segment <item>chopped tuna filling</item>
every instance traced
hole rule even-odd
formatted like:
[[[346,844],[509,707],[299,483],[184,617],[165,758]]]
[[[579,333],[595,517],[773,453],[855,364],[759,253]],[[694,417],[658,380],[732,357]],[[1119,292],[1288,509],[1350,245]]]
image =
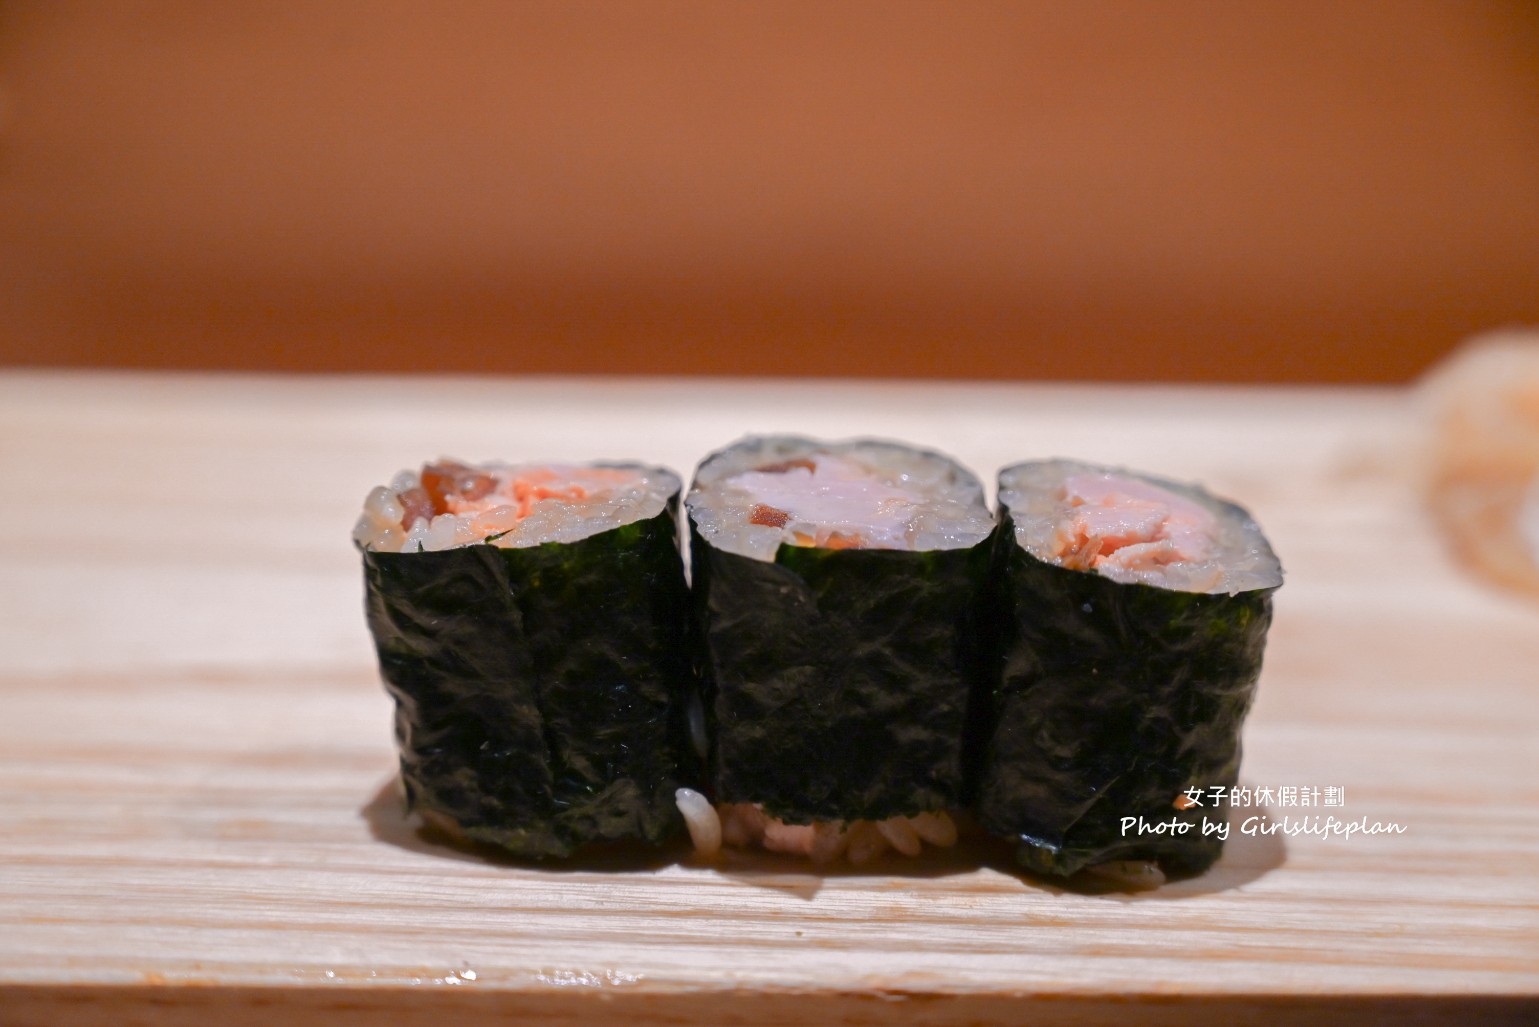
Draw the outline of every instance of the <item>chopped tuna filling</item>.
[[[957,844],[957,826],[946,811],[935,811],[877,821],[859,820],[848,822],[821,821],[810,824],[789,824],[769,815],[752,803],[728,803],[717,807],[719,831],[701,823],[702,837],[734,847],[759,846],[776,852],[809,857],[813,862],[824,863],[843,857],[854,863],[864,863],[890,848],[906,856],[919,856],[925,843],[942,848]],[[681,798],[680,807],[692,824],[703,816],[696,803],[687,808]],[[714,853],[714,848],[707,849],[697,844],[705,854]]]
[[[427,490],[419,486],[405,490],[398,494],[397,499],[403,510],[401,525],[408,530],[419,520],[430,521],[434,515],[434,502]]]
[[[485,542],[506,546],[537,544],[544,541],[573,540],[643,516],[654,516],[676,484],[669,472],[637,466],[594,467],[590,466],[488,464],[475,467],[447,459],[424,465],[420,472],[401,472],[390,486],[372,490],[353,533],[356,544],[376,552],[432,551]]]
[[[765,504],[758,504],[753,507],[750,518],[750,523],[758,525],[780,528],[785,526],[789,519],[789,515],[784,511]]]
[[[1178,562],[1203,560],[1211,556],[1215,523],[1212,513],[1192,501],[1149,483],[1110,474],[1077,474],[1065,480],[1063,499],[1070,507],[1067,519],[1060,523],[1054,535],[1054,556],[1064,566],[1081,570],[1113,568],[1125,570],[1153,569]]]
[[[815,471],[817,465],[809,458],[794,458],[759,466],[756,470],[763,473],[785,473],[793,469],[800,468],[810,472]]]
[[[801,458],[765,465],[729,478],[731,485],[742,490],[755,500],[750,509],[749,523],[777,528],[793,525],[792,539],[799,545],[833,549],[860,548],[868,545],[861,528],[882,536],[901,537],[919,501],[917,496],[879,481],[872,471],[856,462],[818,453],[814,458]]]

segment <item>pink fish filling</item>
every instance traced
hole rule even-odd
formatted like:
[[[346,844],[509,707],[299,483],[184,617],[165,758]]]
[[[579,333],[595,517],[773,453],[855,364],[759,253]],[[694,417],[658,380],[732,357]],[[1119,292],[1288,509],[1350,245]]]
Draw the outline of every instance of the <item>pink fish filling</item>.
[[[1053,536],[1054,556],[1062,566],[1084,570],[1153,570],[1178,562],[1208,560],[1214,549],[1215,518],[1209,511],[1193,501],[1146,482],[1107,473],[1081,473],[1065,479],[1062,499],[1071,507],[1067,519],[1059,524]]]

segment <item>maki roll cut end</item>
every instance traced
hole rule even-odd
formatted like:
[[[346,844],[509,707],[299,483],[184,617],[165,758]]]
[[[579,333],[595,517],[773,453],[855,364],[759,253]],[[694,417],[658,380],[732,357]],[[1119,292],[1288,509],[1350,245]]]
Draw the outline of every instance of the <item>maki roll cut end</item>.
[[[1238,777],[1241,726],[1254,697],[1275,591],[1282,583],[1281,566],[1259,527],[1243,509],[1190,485],[1072,460],[1020,463],[1000,473],[1000,522],[991,574],[996,657],[993,686],[979,712],[986,725],[976,808],[982,826],[1016,842],[1018,860],[1030,870],[1062,876],[1097,867],[1119,873],[1154,862],[1165,872],[1183,876],[1208,868],[1221,854],[1221,835],[1202,821],[1224,818],[1224,810],[1179,801],[1190,789],[1232,788]]]
[[[420,471],[403,470],[387,485],[371,490],[353,533],[355,544],[365,552],[414,552],[437,551],[484,543],[507,549],[578,541],[611,528],[656,516],[679,499],[680,479],[667,469],[634,464],[577,465],[548,463],[514,464],[495,462],[473,465],[445,459],[424,465]]]
[[[963,734],[977,679],[972,642],[994,520],[975,476],[943,455],[875,439],[831,443],[794,436],[749,437],[709,457],[700,467],[688,498],[696,618],[703,641],[711,772],[723,841],[828,860],[844,857],[859,863],[889,849],[916,855],[924,844],[950,845],[957,833],[948,811],[963,804]]]
[[[1093,571],[1116,582],[1194,593],[1234,593],[1279,587],[1283,579],[1280,564],[1258,525],[1242,508],[1217,498],[1198,487],[1118,469],[1061,459],[1017,464],[1000,472],[999,501],[1012,526],[1016,543],[1038,559],[1068,569]]]
[[[867,439],[832,443],[796,436],[749,437],[707,458],[698,470],[686,504],[694,527],[713,548],[773,563],[781,546],[826,550],[854,549],[920,552],[970,548],[990,536],[996,521],[984,502],[981,482],[965,468],[943,455],[894,442]]]
[[[641,465],[469,464],[440,459],[370,492],[353,536],[364,560],[367,616],[386,688],[396,701],[395,728],[408,807],[470,840],[533,858],[569,855],[588,842],[635,838],[657,843],[684,829],[672,796],[699,778],[688,740],[686,707],[693,690],[688,647],[688,596],[677,539],[678,477],[668,470]]]

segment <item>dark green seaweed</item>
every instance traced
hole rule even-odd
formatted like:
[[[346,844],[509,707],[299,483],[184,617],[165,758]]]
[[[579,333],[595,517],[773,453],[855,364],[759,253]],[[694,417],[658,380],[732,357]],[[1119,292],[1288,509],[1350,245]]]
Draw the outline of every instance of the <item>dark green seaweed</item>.
[[[962,738],[970,696],[977,680],[974,620],[988,557],[987,541],[966,549],[921,552],[780,546],[772,564],[712,547],[691,527],[691,545],[696,614],[705,644],[706,713],[712,739],[711,765],[718,802],[759,802],[768,813],[792,823],[884,818],[956,807],[961,801],[963,778]]]
[[[368,619],[387,689],[397,702],[396,731],[408,805],[448,816],[474,841],[496,845],[524,857],[563,857],[587,842],[635,837],[657,844],[683,828],[673,797],[678,785],[696,783],[699,773],[689,745],[685,705],[693,683],[688,648],[688,595],[677,545],[676,499],[659,515],[573,542],[516,548],[476,545],[432,553],[364,553]]]
[[[995,686],[982,714],[993,730],[982,752],[982,778],[976,808],[983,827],[1017,842],[1018,862],[1036,872],[1063,875],[1109,860],[1157,860],[1169,874],[1199,873],[1218,859],[1223,842],[1217,833],[1204,833],[1203,820],[1220,825],[1226,811],[1207,805],[1180,810],[1174,803],[1188,789],[1235,784],[1241,757],[1240,730],[1253,698],[1271,614],[1271,587],[1230,594],[1191,593],[1117,582],[1093,572],[1068,569],[1037,559],[1017,543],[1009,510],[1003,510],[991,576],[998,660]],[[1143,825],[1182,824],[1159,834],[1124,828],[1124,817],[1143,818]]]

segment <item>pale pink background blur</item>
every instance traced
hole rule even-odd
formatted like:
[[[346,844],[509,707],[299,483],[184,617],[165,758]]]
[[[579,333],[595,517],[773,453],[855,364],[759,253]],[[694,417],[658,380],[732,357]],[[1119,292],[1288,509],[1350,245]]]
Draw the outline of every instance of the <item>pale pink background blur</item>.
[[[648,3],[76,2],[7,1],[0,9],[0,364],[337,370],[783,374],[1264,381],[1407,380],[1470,331],[1539,317],[1539,6],[1518,2],[1200,3]]]

